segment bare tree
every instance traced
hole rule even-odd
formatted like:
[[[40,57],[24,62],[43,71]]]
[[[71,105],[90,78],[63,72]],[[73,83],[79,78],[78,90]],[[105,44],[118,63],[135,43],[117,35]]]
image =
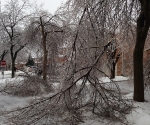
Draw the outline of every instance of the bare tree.
[[[3,31],[5,35],[4,36],[5,43],[9,45],[10,52],[11,58],[12,77],[13,78],[15,74],[14,73],[15,65],[15,61],[18,53],[25,47],[26,43],[24,44],[22,39],[23,35],[23,30],[21,30],[23,26],[22,22],[23,22],[25,18],[29,16],[23,11],[26,9],[27,5],[27,1],[23,1],[19,2],[16,0],[12,0],[6,4],[5,7],[5,11],[2,12],[0,18],[2,30],[2,33]]]
[[[144,102],[144,85],[143,68],[143,52],[145,43],[148,33],[150,25],[150,1],[144,0],[138,0],[140,9],[140,13],[138,18],[137,21],[136,38],[136,43],[134,51],[134,100],[140,102]]]
[[[63,32],[63,31],[60,27],[55,24],[55,16],[50,15],[49,17],[48,14],[42,14],[38,17],[35,17],[31,23],[30,27],[29,28],[31,34],[33,34],[29,36],[31,36],[31,40],[36,39],[38,37],[38,39],[41,39],[37,36],[37,34],[41,36],[42,40],[41,38],[44,57],[43,55],[43,79],[46,80],[47,74],[47,65],[48,59],[47,61],[48,55],[48,45],[50,42],[51,44],[53,40],[51,36],[53,36],[57,33],[59,32]],[[54,49],[52,45],[51,48],[53,48]]]
[[[110,72],[110,77],[111,79],[115,78],[116,66],[117,63],[120,57],[121,53],[120,53],[118,48],[117,45],[117,40],[115,38],[111,38],[113,39],[109,42],[111,42],[106,52],[107,57],[108,61],[108,67],[110,68],[111,74]]]

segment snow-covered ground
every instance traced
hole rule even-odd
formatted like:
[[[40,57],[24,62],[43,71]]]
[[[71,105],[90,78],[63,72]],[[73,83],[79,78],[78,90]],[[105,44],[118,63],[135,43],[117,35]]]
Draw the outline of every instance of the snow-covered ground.
[[[125,81],[129,79],[128,77],[118,76],[117,76],[113,79],[111,80],[116,82],[119,81]],[[108,77],[104,77],[100,79],[102,80],[100,81],[105,82],[110,82],[111,81]]]
[[[150,92],[146,92],[145,94],[145,98],[146,102],[142,103],[136,102],[134,102],[134,108],[131,114],[126,115],[126,117],[130,124],[137,125],[150,125]],[[0,93],[0,110],[10,110],[15,108],[19,106],[22,107],[28,104],[30,100],[34,98],[35,97],[18,97],[5,94]],[[117,81],[122,93],[127,97],[131,99],[133,98],[133,85],[132,83],[127,81],[128,77],[118,76],[113,80],[116,81]],[[5,84],[6,86],[6,82],[9,83],[10,81],[17,80],[21,80],[22,78],[17,75],[23,72],[16,72],[16,77],[12,79],[10,78],[11,74],[11,72],[9,71],[5,71],[4,74],[4,79],[1,73],[0,74],[0,91]],[[104,121],[99,120],[101,119],[97,119],[91,120],[88,119],[83,122],[86,122],[79,125],[106,125],[106,122]],[[8,124],[4,124],[4,118],[2,117],[0,117],[0,125],[10,125]],[[102,78],[101,80],[104,82],[109,82],[111,81],[107,78]],[[115,125],[119,125],[122,123],[115,123]]]
[[[4,79],[11,78],[11,71],[4,71],[4,75],[2,75],[2,71],[0,71],[0,80]],[[17,76],[24,73],[24,72],[18,70],[17,72],[16,70],[15,76]]]

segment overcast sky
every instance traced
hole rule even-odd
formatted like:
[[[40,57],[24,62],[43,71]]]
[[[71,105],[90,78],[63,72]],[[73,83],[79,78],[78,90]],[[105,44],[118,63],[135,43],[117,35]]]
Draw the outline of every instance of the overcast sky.
[[[38,5],[43,4],[43,8],[46,10],[48,10],[51,14],[55,14],[53,13],[57,10],[58,6],[59,8],[62,2],[63,4],[66,0],[28,0],[33,3],[35,1],[36,1],[37,6]],[[3,4],[7,1],[9,0],[0,0],[3,7]]]
[[[37,4],[39,4],[39,5],[42,3],[43,3],[44,5],[43,7],[45,10],[48,10],[50,13],[54,14],[54,12],[58,9],[58,7],[60,7],[61,4],[65,1],[67,0],[36,0]],[[30,0],[31,2],[32,0]],[[34,1],[34,0],[33,1]]]

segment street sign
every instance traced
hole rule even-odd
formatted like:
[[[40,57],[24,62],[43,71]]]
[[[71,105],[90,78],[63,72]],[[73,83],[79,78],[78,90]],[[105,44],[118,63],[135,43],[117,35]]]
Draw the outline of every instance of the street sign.
[[[0,61],[0,63],[1,67],[5,67],[6,66],[6,62],[7,61],[4,60]]]

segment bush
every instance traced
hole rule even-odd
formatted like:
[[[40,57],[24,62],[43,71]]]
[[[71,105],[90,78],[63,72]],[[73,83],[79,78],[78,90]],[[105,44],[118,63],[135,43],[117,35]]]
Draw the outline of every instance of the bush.
[[[52,91],[52,89],[50,85],[46,87],[50,87],[48,88],[46,88],[44,84],[45,81],[36,76],[29,76],[31,77],[24,78],[24,80],[20,82],[20,80],[18,83],[14,83],[14,81],[8,85],[7,86],[5,92],[16,96],[20,96],[24,97],[31,96],[35,96],[41,94],[47,90]],[[16,80],[15,82],[17,82]]]

